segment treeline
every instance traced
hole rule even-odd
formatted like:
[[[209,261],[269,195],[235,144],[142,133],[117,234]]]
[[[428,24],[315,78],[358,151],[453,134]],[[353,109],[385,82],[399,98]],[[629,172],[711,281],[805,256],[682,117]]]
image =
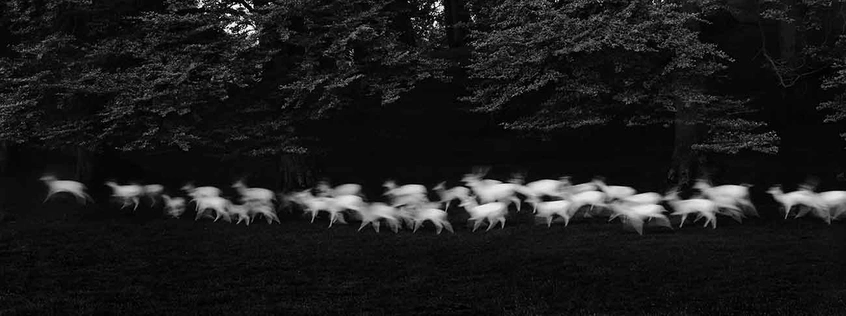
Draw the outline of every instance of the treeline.
[[[776,0],[691,0],[669,1],[576,0],[572,1],[478,0],[143,0],[139,1],[9,0],[0,6],[0,140],[21,150],[61,150],[77,157],[77,178],[97,178],[93,163],[108,164],[105,158],[184,153],[226,161],[252,159],[266,161],[261,168],[279,173],[274,180],[284,186],[311,181],[322,172],[315,162],[362,161],[379,167],[404,158],[415,164],[488,163],[525,159],[514,153],[499,161],[510,148],[539,153],[554,147],[562,155],[621,154],[644,151],[667,156],[670,182],[685,182],[706,170],[697,166],[707,154],[781,153],[784,163],[823,158],[841,169],[844,129],[837,125],[846,115],[844,103],[844,1]],[[139,166],[153,160],[138,158]],[[255,172],[242,168],[231,173]]]

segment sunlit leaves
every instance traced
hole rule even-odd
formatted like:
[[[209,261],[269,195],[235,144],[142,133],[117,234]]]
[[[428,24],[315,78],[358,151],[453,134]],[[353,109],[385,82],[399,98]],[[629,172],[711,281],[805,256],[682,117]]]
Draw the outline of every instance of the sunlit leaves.
[[[397,12],[386,9],[390,1],[358,0],[345,1],[285,2],[275,3],[270,9],[269,16],[274,16],[280,21],[291,21],[305,16],[305,24],[300,27],[287,23],[280,23],[273,30],[282,41],[306,53],[287,57],[294,66],[286,75],[288,82],[279,87],[285,98],[282,104],[283,108],[307,110],[307,116],[313,119],[319,119],[367,99],[377,100],[382,106],[394,103],[405,93],[414,88],[419,81],[429,78],[442,78],[446,64],[428,57],[425,47],[403,42],[400,37],[402,31],[393,27],[391,21],[396,18]]]
[[[846,52],[846,37],[841,37],[836,46],[831,53],[831,58],[832,68],[834,69],[833,73],[825,78],[822,84],[822,88],[836,92],[833,98],[820,104],[817,108],[825,114],[824,122],[829,123],[834,123],[846,120],[846,58],[843,57]],[[845,139],[846,134],[841,134]]]
[[[708,136],[709,137],[705,142],[694,145],[692,149],[704,151],[735,154],[743,150],[750,150],[770,154],[774,154],[778,152],[779,137],[773,132],[756,133],[731,130],[717,130]]]
[[[105,146],[123,150],[146,150],[163,147],[172,147],[187,150],[195,146],[214,142],[203,124],[222,116],[225,108],[219,107],[232,99],[234,89],[247,87],[255,82],[263,59],[249,55],[253,43],[247,34],[225,33],[224,28],[233,21],[226,14],[230,8],[224,5],[208,6],[199,11],[193,1],[170,1],[169,9],[162,12],[138,12],[116,16],[87,2],[74,3],[76,12],[88,12],[89,20],[79,21],[90,27],[85,38],[49,27],[63,13],[50,8],[68,8],[71,2],[54,0],[37,9],[51,12],[38,21],[24,19],[34,7],[12,7],[23,11],[5,12],[7,16],[28,22],[15,24],[14,32],[24,40],[15,48],[18,58],[3,60],[6,76],[0,88],[3,98],[3,113],[15,114],[14,118],[3,120],[0,137],[50,147],[81,145],[91,148]],[[123,7],[124,12],[132,12],[132,8]]]
[[[740,119],[747,112],[743,102],[708,93],[705,84],[710,76],[724,69],[731,59],[713,44],[700,41],[697,33],[687,26],[700,21],[696,12],[682,11],[680,5],[647,1],[570,1],[558,3],[550,1],[502,0],[492,4],[485,13],[484,23],[476,23],[472,33],[474,52],[469,71],[472,79],[471,95],[464,99],[475,105],[475,111],[517,114],[516,118],[503,124],[506,128],[528,131],[546,131],[619,122],[629,125],[673,124],[677,117],[676,104],[686,104],[686,122],[713,126],[709,141],[700,148],[713,150],[723,144],[728,152],[743,147],[754,150],[771,151],[767,144],[776,139],[757,123]],[[710,8],[712,4],[706,1],[701,4]]]

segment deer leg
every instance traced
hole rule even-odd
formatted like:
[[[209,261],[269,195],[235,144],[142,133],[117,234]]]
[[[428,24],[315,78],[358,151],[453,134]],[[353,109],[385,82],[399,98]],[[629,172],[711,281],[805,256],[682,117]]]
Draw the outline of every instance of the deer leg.
[[[454,233],[454,231],[451,225],[448,221],[443,221],[442,225],[451,233]]]
[[[472,231],[475,232],[481,225],[482,221],[483,220],[479,219],[475,221],[474,226]]]

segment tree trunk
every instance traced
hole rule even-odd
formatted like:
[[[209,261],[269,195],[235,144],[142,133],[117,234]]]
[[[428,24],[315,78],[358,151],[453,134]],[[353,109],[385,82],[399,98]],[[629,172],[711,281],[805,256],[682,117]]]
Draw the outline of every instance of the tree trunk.
[[[449,72],[453,78],[453,82],[458,86],[463,86],[467,79],[467,72],[464,66],[469,64],[471,55],[467,40],[468,31],[467,26],[470,22],[470,13],[466,6],[466,0],[443,0],[442,4],[444,8],[443,14],[444,18],[444,26],[447,39],[448,48],[445,52],[449,58],[457,62],[456,66],[451,68]]]
[[[10,158],[9,147],[7,141],[3,140],[5,141],[0,141],[0,176],[5,176],[9,175],[10,171],[8,170],[10,162],[9,163]]]
[[[696,143],[698,133],[696,125],[690,123],[693,115],[692,110],[687,103],[679,98],[676,101],[677,107],[676,117],[674,121],[675,127],[674,148],[672,156],[672,165],[668,173],[667,180],[670,185],[678,186],[679,188],[687,186],[691,183],[692,178],[695,174],[696,160],[696,155],[691,147]]]
[[[797,28],[793,23],[784,21],[779,21],[778,25],[779,29],[779,56],[782,61],[787,62],[789,66],[793,63],[796,52],[796,40]],[[795,8],[795,0],[783,0],[784,5],[787,6],[787,13],[790,18],[801,20],[802,16],[797,16],[797,11]]]
[[[677,78],[674,81],[677,87],[674,103],[676,110],[674,122],[675,129],[674,140],[674,148],[672,156],[672,164],[667,177],[668,184],[681,188],[689,186],[696,175],[697,161],[697,156],[692,147],[700,138],[700,132],[697,125],[693,122],[696,116],[696,109],[683,97],[678,94],[684,94],[685,89],[696,89],[700,87],[694,82],[682,82],[682,78]],[[685,27],[698,33],[701,29],[700,22],[692,20],[685,24]],[[689,2],[683,7],[686,12],[696,12],[698,9]]]
[[[83,182],[83,183],[91,181],[92,169],[91,167],[92,163],[92,153],[88,150],[80,146],[76,147],[76,165],[75,172],[77,181]]]
[[[783,166],[790,166],[805,165],[807,156],[796,149],[797,145],[801,145],[802,131],[795,129],[797,125],[803,123],[796,118],[801,118],[804,105],[798,106],[794,103],[795,87],[786,86],[791,78],[792,71],[784,71],[777,69],[772,69],[780,80],[781,103],[782,109],[778,110],[781,128],[778,132],[781,139],[779,154]],[[778,21],[778,61],[783,62],[787,69],[794,69],[798,62],[796,57],[797,49],[797,26],[791,22]],[[803,17],[797,16],[796,0],[781,0],[785,7],[787,17],[794,19],[799,23]],[[802,100],[802,95],[797,97]]]
[[[309,162],[308,156],[301,154],[282,153],[280,157],[279,162],[279,170],[280,180],[279,184],[282,191],[289,191],[294,189],[298,189],[306,187],[310,185],[314,182],[314,174]]]
[[[466,8],[466,0],[444,0],[443,2],[446,33],[448,46],[451,48],[464,47],[466,44],[467,30],[466,26],[460,24],[470,22],[470,15]]]
[[[416,46],[416,39],[411,18],[411,7],[408,0],[395,0],[389,5],[387,9],[395,13],[394,17],[392,19],[392,27],[400,33],[399,40],[405,44],[411,46]]]

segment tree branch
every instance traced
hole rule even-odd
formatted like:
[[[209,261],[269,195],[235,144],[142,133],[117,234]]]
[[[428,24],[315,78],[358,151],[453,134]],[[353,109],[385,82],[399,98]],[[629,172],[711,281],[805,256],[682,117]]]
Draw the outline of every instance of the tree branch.
[[[785,88],[789,88],[793,86],[802,78],[820,71],[826,68],[820,68],[796,75],[793,79],[785,80],[776,62],[768,53],[766,47],[766,39],[763,26],[759,18],[758,24],[761,37],[761,48],[757,54],[753,57],[753,61],[759,54],[763,55],[768,62],[779,81],[779,85]],[[805,66],[805,62],[803,59],[803,64],[785,73],[795,72]]]
[[[254,11],[254,7],[245,0],[235,0],[235,2],[244,6],[247,10],[251,12]]]

